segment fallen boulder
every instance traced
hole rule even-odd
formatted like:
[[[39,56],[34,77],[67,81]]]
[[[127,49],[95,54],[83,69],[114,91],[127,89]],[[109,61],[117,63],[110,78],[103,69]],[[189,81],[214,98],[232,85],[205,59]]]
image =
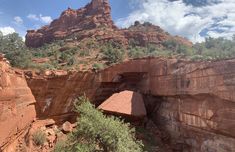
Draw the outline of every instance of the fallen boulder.
[[[114,94],[100,105],[98,108],[102,110],[104,110],[104,112],[120,116],[125,116],[129,118],[134,119],[144,118],[146,115],[146,111],[142,95],[139,93],[131,91],[125,91],[118,93]]]
[[[73,126],[70,122],[66,121],[62,126],[63,131],[67,133],[68,132],[72,132],[73,128]]]

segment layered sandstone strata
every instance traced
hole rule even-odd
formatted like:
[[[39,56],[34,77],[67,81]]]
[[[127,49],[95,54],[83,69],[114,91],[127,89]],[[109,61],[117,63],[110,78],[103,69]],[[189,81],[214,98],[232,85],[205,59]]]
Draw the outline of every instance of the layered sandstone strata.
[[[88,73],[71,72],[67,73],[59,72],[47,72],[47,74],[41,75],[28,74],[29,76],[28,83],[37,100],[40,111],[40,115],[46,117],[54,117],[58,119],[67,119],[73,116],[72,110],[73,104],[72,102],[75,97],[86,93],[89,98],[98,105],[114,93],[126,90],[138,91],[145,95],[150,95],[154,97],[150,100],[145,100],[148,116],[152,118],[161,127],[168,132],[171,137],[173,144],[180,149],[195,151],[208,151],[229,152],[235,150],[235,133],[233,128],[235,128],[235,115],[234,111],[235,107],[235,60],[230,60],[211,62],[192,62],[184,60],[160,58],[146,58],[144,59],[138,59],[115,65],[97,73],[88,72]]]
[[[8,63],[2,60],[1,55],[0,57],[0,152],[3,147],[5,147],[7,143],[13,139],[26,128],[27,128],[36,116],[35,108],[34,103],[35,105],[35,99],[30,89],[27,85],[26,81],[23,74],[19,71],[14,71],[16,70],[11,69]]]
[[[109,29],[116,29],[116,28],[111,18],[111,9],[108,0],[92,0],[92,2],[87,5],[83,8],[76,10],[69,8],[63,12],[62,13],[60,17],[52,22],[49,26],[45,26],[38,30],[30,30],[27,32],[26,39],[26,45],[32,47],[37,47],[42,45],[45,43],[52,42],[53,40],[64,39],[64,38],[69,36],[74,33],[86,30],[90,30],[95,29],[101,27]]]

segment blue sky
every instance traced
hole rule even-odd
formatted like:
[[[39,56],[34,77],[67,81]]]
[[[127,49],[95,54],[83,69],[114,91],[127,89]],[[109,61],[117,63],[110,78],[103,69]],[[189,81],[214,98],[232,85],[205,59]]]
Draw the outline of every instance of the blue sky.
[[[203,41],[205,37],[220,37],[231,38],[234,33],[235,35],[235,0],[109,0],[112,8],[112,16],[115,24],[121,27],[128,27],[136,20],[143,22],[148,21],[159,26],[174,35],[180,35],[186,37],[194,42]],[[27,29],[36,29],[42,26],[50,23],[52,19],[58,18],[61,12],[69,7],[76,9],[84,6],[91,0],[16,0],[0,0],[0,30],[5,34],[16,31],[22,36],[24,36]]]

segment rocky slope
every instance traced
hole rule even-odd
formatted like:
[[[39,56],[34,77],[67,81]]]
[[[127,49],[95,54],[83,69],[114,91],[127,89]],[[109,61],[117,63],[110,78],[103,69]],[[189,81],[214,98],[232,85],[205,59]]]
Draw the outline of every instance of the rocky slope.
[[[93,0],[83,8],[76,10],[69,8],[61,14],[59,18],[55,20],[49,25],[37,30],[28,30],[26,37],[26,45],[30,47],[39,47],[46,43],[52,42],[56,40],[66,39],[75,43],[79,42],[85,39],[93,38],[100,42],[106,42],[111,40],[119,43],[125,46],[132,39],[142,46],[146,45],[150,43],[155,44],[160,44],[166,40],[173,39],[183,44],[191,46],[193,44],[186,39],[178,37],[174,37],[163,31],[160,27],[149,24],[145,24],[141,25],[140,23],[136,22],[135,26],[133,26],[127,29],[118,29],[114,24],[111,17],[111,8],[109,4],[108,0]]]
[[[13,140],[23,131],[29,126],[36,116],[35,106],[34,105],[36,101],[30,89],[27,84],[25,79],[23,73],[17,70],[12,69],[6,61],[3,61],[3,59],[0,53],[0,129],[0,151],[4,148],[9,141]]]
[[[114,93],[124,90],[131,90],[140,92],[147,96],[152,96],[145,99],[148,116],[164,130],[169,133],[173,147],[179,150],[200,151],[205,152],[209,151],[230,152],[235,150],[235,133],[233,129],[235,126],[235,116],[234,112],[235,104],[235,98],[234,94],[235,88],[234,80],[235,76],[235,60],[231,60],[212,62],[191,62],[183,60],[160,58],[146,58],[144,59],[132,60],[106,69],[98,73],[59,73],[53,72],[42,75],[33,75],[27,80],[30,87],[36,98],[41,117],[53,117],[55,120],[72,119],[74,115],[71,113],[72,103],[72,99],[85,92],[92,101],[98,105]]]

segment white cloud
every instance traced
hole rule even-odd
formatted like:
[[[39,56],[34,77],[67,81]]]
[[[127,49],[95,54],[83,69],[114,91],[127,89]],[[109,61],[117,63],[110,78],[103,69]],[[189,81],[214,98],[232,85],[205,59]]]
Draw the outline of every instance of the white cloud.
[[[36,16],[38,15],[32,14],[30,14],[26,17],[29,19],[37,21],[40,19]]]
[[[42,16],[40,13],[40,20],[43,22],[48,24],[48,23],[52,22],[52,18],[49,16]]]
[[[11,34],[15,32],[15,29],[9,26],[5,27],[0,27],[0,31],[4,34],[3,35]]]
[[[36,21],[39,21],[43,23],[48,24],[51,22],[52,22],[52,18],[49,16],[44,16],[41,14],[38,15],[34,14],[29,14],[27,17],[28,19]]]
[[[115,23],[121,27],[127,27],[134,23],[134,21],[138,20],[142,22],[148,21],[160,26],[164,29],[172,34],[176,35],[180,35],[188,38],[194,42],[203,41],[205,36],[210,36],[217,37],[222,36],[226,38],[230,38],[235,32],[231,27],[235,26],[235,0],[220,0],[220,3],[212,4],[199,7],[195,7],[191,5],[187,5],[181,0],[173,1],[171,2],[167,0],[136,0],[136,4],[138,4],[138,6],[128,17],[120,19]],[[212,0],[211,2],[218,1],[216,0]],[[129,0],[132,2],[133,4],[133,0]]]
[[[21,17],[17,16],[15,16],[14,19],[14,23],[18,25],[22,25],[23,23],[23,19]]]

